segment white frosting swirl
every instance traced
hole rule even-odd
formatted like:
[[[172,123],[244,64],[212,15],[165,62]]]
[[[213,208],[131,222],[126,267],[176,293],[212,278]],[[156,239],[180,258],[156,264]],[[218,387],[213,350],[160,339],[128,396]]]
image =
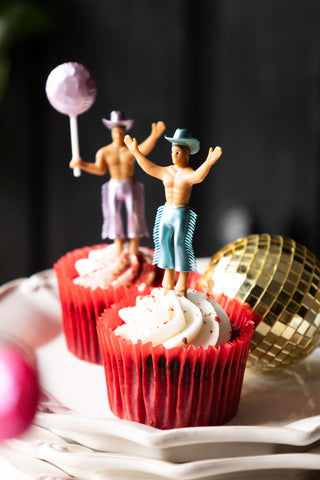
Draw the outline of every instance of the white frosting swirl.
[[[75,262],[75,268],[79,276],[72,281],[77,285],[80,285],[85,287],[89,287],[93,290],[99,287],[106,288],[110,285],[116,288],[122,285],[128,287],[134,284],[141,285],[141,290],[152,284],[156,275],[156,267],[152,265],[152,253],[148,248],[141,247],[138,254],[130,254],[126,247],[122,253],[118,253],[114,243],[103,248],[91,250],[87,258],[81,258]]]
[[[205,348],[209,345],[215,345],[231,340],[231,325],[228,315],[217,303],[205,294],[192,290],[188,290],[187,297],[180,297],[172,290],[166,293],[163,288],[152,289],[151,295],[137,297],[135,306],[123,308],[119,312],[119,316],[125,323],[115,330],[115,334],[136,343],[139,339],[144,343],[151,341],[153,345],[162,344],[167,348],[182,346],[186,347],[191,344],[197,347],[202,344]]]

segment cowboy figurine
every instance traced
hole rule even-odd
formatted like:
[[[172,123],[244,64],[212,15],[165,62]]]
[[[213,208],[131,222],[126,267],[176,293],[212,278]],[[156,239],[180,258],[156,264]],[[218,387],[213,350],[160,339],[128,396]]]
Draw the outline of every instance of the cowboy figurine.
[[[129,240],[129,253],[137,253],[141,236],[148,236],[148,230],[146,224],[144,206],[144,185],[133,178],[135,163],[134,155],[129,151],[124,142],[125,132],[132,127],[134,120],[126,118],[123,111],[112,111],[109,119],[102,119],[103,124],[111,131],[112,142],[97,151],[94,164],[85,162],[80,158],[70,162],[70,168],[79,167],[83,170],[96,175],[105,175],[108,169],[111,179],[102,186],[102,207],[103,217],[102,238],[112,239],[117,246],[117,250],[120,254],[123,249],[123,243],[126,236]],[[140,151],[145,155],[151,152],[159,138],[165,130],[164,122],[152,123],[151,133],[139,146]],[[127,215],[127,227],[125,232],[121,216],[121,209],[124,202]]]
[[[180,272],[175,289],[178,296],[186,296],[188,280],[190,271],[196,271],[196,262],[192,245],[192,241],[196,219],[196,214],[188,207],[193,185],[201,182],[205,179],[214,163],[220,158],[222,151],[220,147],[210,148],[207,158],[200,167],[194,170],[189,166],[189,156],[198,152],[200,147],[200,142],[196,139],[185,129],[177,129],[172,137],[164,136],[172,145],[171,155],[173,165],[163,167],[155,164],[146,158],[138,146],[136,140],[126,135],[124,141],[130,151],[135,157],[138,163],[147,174],[162,180],[165,190],[166,203],[158,208],[153,232],[155,245],[154,263],[165,270],[162,286],[168,291],[174,288],[175,272]]]

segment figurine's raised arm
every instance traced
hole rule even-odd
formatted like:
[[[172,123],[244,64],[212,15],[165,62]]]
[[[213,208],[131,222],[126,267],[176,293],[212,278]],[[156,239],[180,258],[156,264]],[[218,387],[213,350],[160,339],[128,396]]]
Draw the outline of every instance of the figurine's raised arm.
[[[200,183],[205,179],[209,172],[211,168],[221,156],[222,155],[222,151],[221,147],[217,146],[214,150],[210,147],[208,155],[205,161],[193,172],[188,175],[188,179],[192,184],[196,184]]]
[[[160,136],[162,135],[166,128],[166,126],[164,122],[160,121],[156,123],[152,123],[151,132],[150,134],[144,141],[139,144],[139,149],[142,154],[145,155],[149,154],[151,152]]]
[[[141,168],[148,174],[156,178],[161,179],[163,178],[163,174],[166,167],[159,166],[152,162],[142,154],[138,146],[136,138],[131,138],[129,135],[125,135],[124,141],[130,152],[133,154]]]

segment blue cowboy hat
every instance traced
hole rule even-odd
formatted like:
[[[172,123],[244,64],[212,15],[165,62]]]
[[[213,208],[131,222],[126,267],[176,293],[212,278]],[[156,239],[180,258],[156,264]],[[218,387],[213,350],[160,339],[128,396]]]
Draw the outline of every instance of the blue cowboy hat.
[[[188,147],[187,148],[190,150],[190,154],[194,154],[198,152],[200,148],[200,143],[197,139],[192,137],[190,133],[187,129],[183,129],[177,128],[172,138],[165,135],[165,139],[175,145]]]
[[[135,120],[131,119],[127,119],[124,112],[120,110],[113,110],[115,111],[111,111],[110,118],[110,120],[103,118],[102,121],[105,126],[109,129],[111,129],[115,127],[123,127],[127,130],[129,130],[132,126]]]

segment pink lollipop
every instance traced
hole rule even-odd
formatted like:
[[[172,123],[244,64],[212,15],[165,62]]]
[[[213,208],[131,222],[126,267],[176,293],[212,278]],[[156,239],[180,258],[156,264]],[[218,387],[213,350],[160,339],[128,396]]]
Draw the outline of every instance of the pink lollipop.
[[[69,116],[70,120],[71,141],[72,149],[72,159],[79,159],[79,148],[77,117],[78,115],[88,110],[95,101],[97,91],[96,82],[86,67],[79,63],[73,62],[67,62],[58,66],[49,74],[46,84],[46,91],[47,97],[52,106],[58,111]],[[74,176],[80,176],[81,172],[80,168],[74,168]]]
[[[12,346],[6,345],[1,347],[0,352],[0,440],[19,436],[29,427],[35,415],[39,396],[39,389],[37,375],[34,368],[30,365],[23,353]]]

